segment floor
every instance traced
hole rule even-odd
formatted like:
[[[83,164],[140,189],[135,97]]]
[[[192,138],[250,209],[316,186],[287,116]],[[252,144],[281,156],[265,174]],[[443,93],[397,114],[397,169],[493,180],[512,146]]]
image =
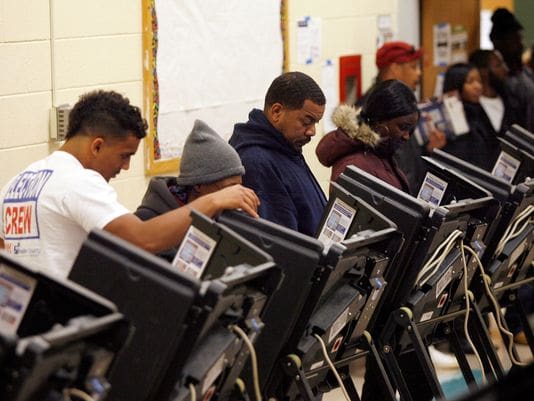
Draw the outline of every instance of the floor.
[[[450,390],[452,391],[448,394],[453,393],[452,397],[447,399],[453,399],[462,394],[463,392],[463,381],[456,380],[462,375],[460,369],[442,369],[438,368],[437,371],[438,377],[443,387],[453,380],[460,383],[460,389]],[[361,394],[361,388],[363,384],[363,377],[365,370],[365,364],[363,359],[351,366],[351,374],[355,383],[359,393]],[[497,336],[494,336],[494,342],[497,347],[498,354],[505,369],[509,369],[511,365],[511,361],[508,357],[501,339]],[[342,391],[339,388],[323,395],[323,401],[345,401]],[[527,345],[516,345],[521,361],[527,362],[534,360]],[[470,365],[474,369],[478,369],[478,364],[475,357],[470,356],[468,357]],[[446,389],[443,390],[447,393]]]

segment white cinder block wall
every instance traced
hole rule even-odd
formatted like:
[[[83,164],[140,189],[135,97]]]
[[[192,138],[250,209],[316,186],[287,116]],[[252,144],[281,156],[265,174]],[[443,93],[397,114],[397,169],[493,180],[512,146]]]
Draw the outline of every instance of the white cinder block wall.
[[[321,68],[327,59],[337,60],[339,56],[358,54],[362,56],[361,64],[362,70],[362,93],[372,84],[376,75],[375,56],[378,36],[377,19],[378,15],[391,15],[394,34],[396,39],[404,40],[417,45],[419,41],[419,0],[333,0],[329,1],[319,0],[295,1],[289,0],[290,40],[290,69],[295,70],[300,70],[312,76],[321,85]],[[321,61],[308,66],[296,64],[296,22],[306,16],[321,18],[322,26]],[[320,124],[316,137],[304,149],[305,157],[324,190],[327,194],[330,176],[330,169],[323,166],[318,162],[315,152],[317,144],[324,133]],[[404,30],[399,33],[399,27]]]
[[[82,93],[99,88],[112,89],[124,94],[136,105],[142,106],[141,13],[141,0],[0,0],[0,117],[0,186],[31,162],[45,156],[58,147],[56,143],[49,142],[49,111],[52,105],[74,104]],[[130,170],[121,174],[112,183],[119,193],[120,200],[131,209],[135,209],[146,187],[143,154],[141,149],[131,162]]]
[[[58,147],[49,141],[49,111],[52,105],[74,104],[80,94],[97,88],[112,89],[125,94],[135,105],[142,106],[142,43],[141,0],[0,0],[0,186],[31,162],[45,156]],[[322,60],[348,54],[362,54],[363,85],[367,88],[375,74],[374,59],[377,32],[376,17],[380,14],[391,14],[395,26],[400,2],[404,10],[408,4],[416,4],[416,0],[288,0],[289,28],[290,69],[303,71],[311,75],[320,83],[320,62],[310,66],[297,65],[294,53],[296,49],[295,34],[296,20],[306,15],[322,18]],[[141,148],[132,161],[130,169],[112,181],[121,201],[133,211],[138,205],[146,188],[147,180],[144,173],[143,152]],[[314,152],[321,131],[316,139],[306,147],[306,157],[324,188],[328,186],[329,171],[317,162]]]

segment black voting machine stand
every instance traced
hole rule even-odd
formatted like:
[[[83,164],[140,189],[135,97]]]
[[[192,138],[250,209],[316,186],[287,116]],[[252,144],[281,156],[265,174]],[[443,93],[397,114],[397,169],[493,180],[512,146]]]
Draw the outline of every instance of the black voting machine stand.
[[[491,237],[481,261],[490,279],[489,287],[492,295],[501,307],[516,306],[532,354],[534,355],[534,336],[532,326],[528,323],[527,314],[517,295],[518,288],[524,285],[534,285],[534,272],[530,266],[534,257],[534,226],[531,222],[516,232],[516,236],[507,241],[503,240],[515,223],[521,220],[522,214],[526,217],[534,212],[534,179],[527,179],[514,185],[492,175],[488,172],[442,151],[436,149],[430,157],[457,171],[486,189],[498,200],[501,206],[501,211],[496,218]],[[492,311],[491,303],[485,290],[483,282],[481,278],[473,290],[484,313]],[[534,175],[534,170],[529,171],[519,175],[523,176]],[[509,338],[503,336],[506,345],[509,346]]]
[[[504,138],[498,137],[501,149],[501,152],[496,162],[496,164],[492,172],[493,174],[501,177],[506,181],[515,185],[523,182],[530,178],[534,178],[534,159],[532,134],[518,126],[513,126],[516,128],[510,130],[505,133]]]
[[[380,358],[368,330],[386,284],[383,277],[402,244],[402,236],[397,232],[394,224],[360,199],[354,197],[333,183],[333,189],[318,233],[328,224],[332,227],[331,211],[334,207],[353,211],[342,231],[344,240],[325,245],[320,241],[262,219],[253,219],[241,213],[225,212],[217,220],[231,228],[270,253],[284,274],[284,279],[265,311],[264,320],[268,328],[257,338],[256,347],[263,360],[260,364],[260,372],[262,392],[265,397],[280,400],[315,400],[316,396],[339,385],[329,368],[322,350],[321,341],[325,343],[327,355],[339,372],[344,386],[352,399],[359,399],[348,370],[348,362],[370,353],[382,367]],[[387,376],[382,366],[384,384],[394,393]],[[250,368],[244,374],[245,380],[250,381]]]
[[[497,401],[522,400],[530,394],[534,394],[534,382],[532,379],[534,376],[534,361],[526,366],[518,367],[509,370],[503,379],[485,386],[470,394],[467,394],[462,397],[455,401]],[[534,327],[534,314],[529,315],[530,327]]]
[[[505,140],[513,144],[519,148],[522,149],[531,155],[534,155],[534,134],[531,132],[516,124],[514,124],[505,132],[504,137]]]
[[[68,278],[92,290],[115,303],[120,311],[127,317],[134,327],[134,332],[127,347],[123,350],[111,372],[111,389],[108,400],[118,400],[123,398],[135,401],[144,401],[154,396],[168,367],[173,365],[178,357],[175,352],[187,326],[185,320],[199,291],[200,283],[190,277],[175,273],[165,261],[104,231],[92,230],[83,244]]]
[[[472,386],[476,386],[475,380],[459,342],[460,338],[455,324],[470,311],[475,317],[469,322],[476,348],[484,351],[481,355],[485,371],[495,379],[502,378],[503,372],[476,302],[470,302],[470,308],[465,307],[466,300],[464,284],[468,286],[476,268],[473,258],[467,260],[464,268],[459,242],[469,245],[481,254],[484,249],[484,237],[499,210],[498,204],[489,193],[456,173],[430,160],[425,160],[428,172],[434,177],[447,183],[442,195],[441,206],[433,208],[428,204],[399,190],[353,166],[348,167],[336,182],[354,195],[360,197],[396,223],[407,245],[403,247],[394,266],[386,275],[387,287],[384,296],[388,303],[380,310],[375,327],[374,336],[392,379],[403,400],[413,400],[412,395],[398,362],[398,354],[414,351],[423,376],[436,399],[443,400],[444,396],[427,352],[426,346],[446,339],[450,342],[466,380]],[[448,241],[452,248],[439,248]],[[435,259],[441,252],[443,259]],[[437,262],[432,265],[428,263],[433,260]]]
[[[264,318],[267,328],[256,340],[255,347],[261,356],[258,367],[260,378],[260,384],[263,396],[276,395],[283,391],[280,387],[284,378],[280,359],[291,353],[298,340],[292,331],[302,330],[297,321],[302,311],[311,305],[316,303],[317,293],[324,284],[338,255],[333,256],[334,262],[329,261],[330,256],[323,255],[323,246],[319,241],[283,227],[262,219],[253,219],[241,213],[226,211],[218,218],[219,222],[232,229],[271,254],[277,264],[282,270],[284,278],[265,311]],[[247,383],[251,383],[252,377],[251,367],[249,363],[245,369],[243,377]]]
[[[108,378],[109,368],[130,334],[130,326],[112,303],[82,287],[63,279],[53,277],[24,265],[0,250],[0,400],[5,401],[64,400],[74,392],[81,391],[95,400],[104,400],[109,388]]]
[[[244,334],[248,335],[250,342],[255,343],[265,325],[264,320],[265,308],[272,299],[273,294],[280,284],[282,273],[273,261],[271,256],[229,228],[192,211],[192,226],[217,242],[216,246],[203,273],[203,278],[210,277],[205,283],[210,283],[202,295],[201,309],[196,309],[190,318],[192,327],[187,333],[179,352],[186,353],[193,347],[192,353],[182,370],[181,378],[175,385],[169,400],[179,401],[192,399],[192,388],[207,401],[214,396],[217,400],[236,399],[248,399],[250,393],[259,391],[258,383],[251,381],[247,387],[240,377],[245,364],[249,358],[249,351],[245,346],[244,341],[232,330],[232,326],[240,326]]]
[[[216,246],[207,262],[205,270],[212,279],[203,281],[178,271],[167,262],[103,231],[93,230],[83,245],[69,278],[113,301],[131,322],[135,330],[128,347],[121,353],[111,373],[111,391],[107,400],[157,401],[188,399],[198,394],[206,400],[215,395],[219,401],[228,399],[233,391],[243,390],[234,386],[248,353],[244,339],[236,334],[235,325],[252,341],[263,326],[260,315],[270,295],[278,285],[280,274],[269,256],[229,230],[222,227],[192,210],[193,221],[191,227],[212,236]],[[218,277],[222,265],[232,270]]]
[[[478,390],[472,394],[467,394],[455,401],[499,401],[522,400],[526,400],[529,394],[534,394],[534,382],[532,379],[534,376],[534,363],[532,363],[526,367],[511,371],[501,380]]]

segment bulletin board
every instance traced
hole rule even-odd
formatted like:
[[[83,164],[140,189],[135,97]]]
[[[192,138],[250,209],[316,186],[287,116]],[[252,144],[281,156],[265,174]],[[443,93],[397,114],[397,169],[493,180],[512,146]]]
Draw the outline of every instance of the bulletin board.
[[[464,29],[467,37],[467,40],[464,51],[468,54],[478,48],[480,43],[480,1],[450,0],[446,2],[439,0],[426,0],[421,3],[421,41],[424,54],[423,59],[422,99],[428,99],[433,95],[438,75],[446,70],[446,65],[436,65],[435,56],[434,29],[441,24],[447,24],[451,27],[460,26]]]
[[[248,112],[254,107],[262,108],[265,93],[272,80],[288,66],[287,32],[287,0],[278,1],[266,0],[143,0],[143,109],[149,125],[149,133],[145,142],[146,162],[146,175],[152,175],[177,170],[184,142],[192,127],[195,119],[202,119],[224,138],[228,139],[236,122],[247,121]]]

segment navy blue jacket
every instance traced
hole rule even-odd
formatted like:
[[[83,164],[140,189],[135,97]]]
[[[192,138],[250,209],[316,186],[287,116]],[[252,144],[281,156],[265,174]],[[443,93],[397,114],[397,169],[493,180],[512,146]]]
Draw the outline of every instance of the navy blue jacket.
[[[249,121],[245,123],[239,123],[235,125],[233,134],[229,141],[239,154],[245,169],[243,184],[255,190],[261,202],[259,213],[261,217],[276,223],[310,236],[314,236],[323,214],[326,203],[326,198],[317,181],[306,163],[301,151],[296,150],[272,125],[261,110],[253,109],[249,114]]]

